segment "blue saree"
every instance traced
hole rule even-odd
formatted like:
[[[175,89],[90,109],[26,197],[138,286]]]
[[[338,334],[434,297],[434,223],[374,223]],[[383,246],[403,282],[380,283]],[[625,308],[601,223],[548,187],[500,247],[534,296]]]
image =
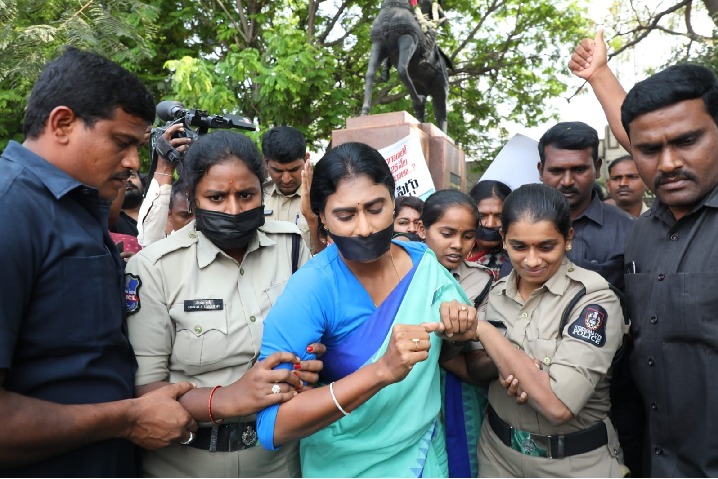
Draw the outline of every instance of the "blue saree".
[[[349,415],[344,417],[300,442],[302,472],[305,477],[448,477],[444,429],[440,420],[441,398],[438,359],[442,340],[432,333],[429,359],[417,364],[403,381],[386,387]],[[423,245],[404,243],[414,262],[414,267],[380,306],[355,320],[350,330],[335,335],[330,329],[321,331],[321,341],[327,345],[328,351],[322,358],[325,365],[320,381],[325,384],[342,378],[362,367],[378,360],[385,353],[394,324],[416,324],[439,321],[439,304],[455,299],[469,303],[464,293],[447,270],[439,264],[433,253]],[[314,289],[332,286],[350,288],[337,296],[325,291],[313,295],[343,303],[337,310],[321,305],[315,313],[316,320],[322,328],[334,325],[336,330],[342,330],[347,321],[336,324],[333,319],[344,310],[344,296],[350,293],[353,301],[361,302],[362,296],[350,282],[342,285],[341,265],[334,265],[335,280],[313,285]],[[265,324],[265,339],[269,333],[268,342],[263,342],[262,357],[281,347],[277,338],[297,342],[285,327],[298,331],[297,325],[302,322],[297,315],[295,302],[295,316],[282,327],[272,317],[273,309]],[[268,409],[259,414],[259,433],[263,446],[271,436],[266,428],[277,416]],[[293,277],[285,291],[290,290],[289,298],[298,299],[303,295],[291,295]],[[327,266],[319,259],[317,266],[326,275]],[[304,301],[312,301],[311,293],[304,291]],[[271,342],[273,348],[265,348]]]

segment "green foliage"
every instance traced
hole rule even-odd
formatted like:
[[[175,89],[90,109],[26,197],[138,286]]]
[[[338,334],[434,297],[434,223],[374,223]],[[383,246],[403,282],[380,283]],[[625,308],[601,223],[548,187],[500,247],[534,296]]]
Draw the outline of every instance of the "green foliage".
[[[172,96],[190,105],[244,114],[256,119],[262,131],[276,124],[290,124],[303,130],[316,148],[330,141],[332,129],[343,128],[346,118],[359,114],[370,46],[369,33],[370,22],[378,12],[379,1],[356,0],[350,1],[288,2],[263,2],[261,9],[224,12],[218,14],[217,30],[199,43],[212,42],[213,49],[205,49],[191,59],[179,58],[166,63],[172,74]],[[575,1],[531,0],[458,0],[447,4],[448,26],[442,27],[438,42],[456,64],[450,79],[449,134],[464,147],[468,157],[490,159],[507,135],[500,127],[506,119],[533,126],[549,118],[554,113],[544,108],[546,101],[565,92],[565,64],[567,53],[588,29],[585,12]],[[389,83],[375,86],[372,114],[403,109],[413,113],[410,99],[393,71]],[[433,120],[433,112],[430,106],[427,110],[428,121]],[[217,47],[218,42],[227,46],[221,52]],[[310,10],[315,2],[319,8]]]
[[[0,138],[18,135],[9,125],[19,120],[23,100],[41,64],[68,41],[104,53],[139,74],[158,99],[177,99],[189,107],[205,109],[213,113],[235,113],[250,117],[261,127],[255,138],[274,125],[287,124],[300,128],[316,150],[327,146],[332,130],[344,127],[347,118],[360,114],[370,43],[369,28],[379,9],[380,0],[258,0],[251,2],[220,0],[139,0],[103,1],[83,0],[85,8],[74,1],[0,0],[0,14],[9,18],[0,31],[0,46],[11,45],[23,61],[9,61],[7,49],[0,49],[0,66],[15,65],[22,71],[1,73],[0,111],[12,111],[18,120],[0,119]],[[507,133],[500,128],[506,120],[533,126],[553,115],[544,106],[548,99],[564,93],[566,54],[587,31],[585,10],[574,0],[456,0],[444,3],[449,21],[440,30],[438,42],[456,66],[450,74],[449,134],[474,159],[490,160]],[[402,110],[412,111],[411,103],[394,70],[388,83],[375,85],[372,113]],[[426,119],[433,120],[431,104]]]
[[[0,151],[10,139],[20,140],[23,112],[31,87],[45,63],[54,57],[68,44],[109,56],[130,70],[142,59],[154,56],[153,37],[156,31],[157,11],[145,2],[133,0],[86,0],[82,2],[66,0],[0,0]]]

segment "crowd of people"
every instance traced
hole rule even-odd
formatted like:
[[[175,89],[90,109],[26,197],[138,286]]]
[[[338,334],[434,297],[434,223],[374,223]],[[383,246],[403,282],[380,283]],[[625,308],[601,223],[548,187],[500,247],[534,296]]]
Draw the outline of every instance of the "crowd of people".
[[[260,149],[243,134],[222,130],[189,140],[178,123],[164,131],[162,141],[181,158],[182,171],[160,154],[150,178],[141,178],[138,147],[145,143],[155,115],[153,97],[135,76],[104,57],[70,48],[44,68],[29,97],[22,144],[11,141],[0,158],[0,259],[6,278],[0,293],[0,410],[8,430],[0,440],[0,470],[11,476],[316,477],[718,476],[712,439],[713,358],[718,347],[718,332],[710,319],[718,298],[712,287],[718,186],[718,77],[703,66],[675,65],[646,78],[626,93],[608,66],[602,33],[580,42],[571,56],[569,70],[589,83],[603,107],[614,135],[630,154],[608,164],[607,201],[596,191],[601,169],[597,132],[583,122],[561,122],[548,129],[538,143],[540,182],[512,189],[498,181],[479,181],[468,194],[453,189],[437,191],[426,198],[394,197],[396,183],[379,151],[359,142],[331,147],[312,168],[303,135],[295,128],[277,125],[263,136]],[[650,208],[643,202],[647,187],[656,196]]]

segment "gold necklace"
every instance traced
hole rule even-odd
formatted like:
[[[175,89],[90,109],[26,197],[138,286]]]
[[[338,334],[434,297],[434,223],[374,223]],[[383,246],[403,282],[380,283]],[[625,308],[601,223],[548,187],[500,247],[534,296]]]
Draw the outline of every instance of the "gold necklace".
[[[398,280],[401,281],[401,278],[399,274],[396,266],[394,262],[393,257],[391,250],[391,246],[389,250],[391,262],[395,272]]]

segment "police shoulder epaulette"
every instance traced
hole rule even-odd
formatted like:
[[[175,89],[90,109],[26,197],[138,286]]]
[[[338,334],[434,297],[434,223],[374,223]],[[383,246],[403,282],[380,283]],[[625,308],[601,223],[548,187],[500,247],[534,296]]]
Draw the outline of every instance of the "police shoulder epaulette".
[[[609,282],[599,274],[593,271],[592,271],[572,265],[567,270],[566,275],[571,279],[582,284],[585,289],[585,293],[591,293],[602,290],[609,289]]]
[[[473,262],[464,260],[463,263],[466,267],[473,268],[483,270],[490,274],[492,274],[490,269],[488,267],[477,262]]]
[[[259,229],[266,233],[275,234],[301,234],[301,232],[297,225],[288,221],[281,221],[265,218],[265,224]]]
[[[166,255],[172,252],[189,247],[197,242],[197,235],[194,228],[184,228],[163,239],[152,243],[142,250],[142,254],[152,263],[154,263]]]

